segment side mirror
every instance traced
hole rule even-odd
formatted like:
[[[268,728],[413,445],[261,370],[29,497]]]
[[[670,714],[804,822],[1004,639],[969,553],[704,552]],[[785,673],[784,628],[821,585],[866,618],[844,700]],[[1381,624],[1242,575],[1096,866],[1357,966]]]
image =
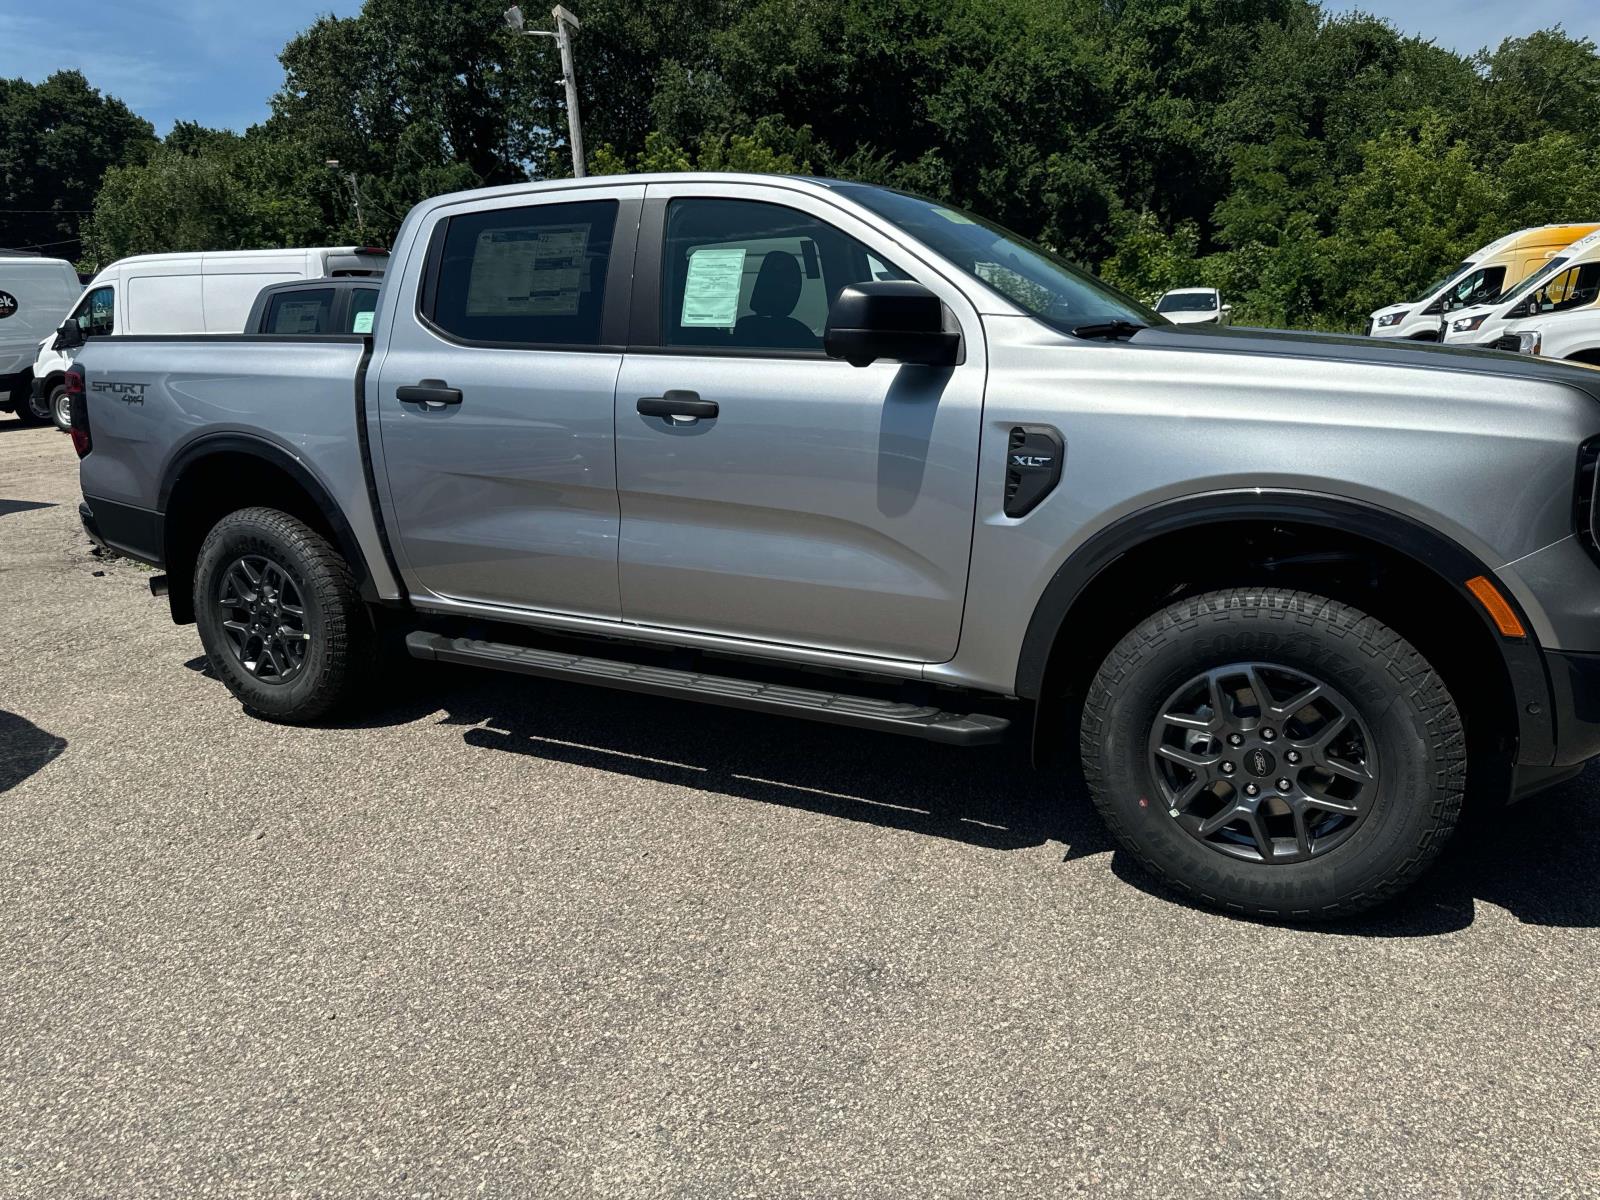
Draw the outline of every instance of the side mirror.
[[[84,344],[85,336],[82,329],[76,320],[70,318],[58,328],[54,343],[54,350],[68,350],[80,348]]]
[[[943,304],[931,291],[913,281],[881,281],[851,285],[843,288],[830,307],[824,337],[825,354],[862,368],[879,359],[931,366],[952,366],[960,359],[960,334],[945,330]]]
[[[1220,310],[1224,314],[1230,314],[1233,310],[1233,306],[1228,303],[1223,303]]]

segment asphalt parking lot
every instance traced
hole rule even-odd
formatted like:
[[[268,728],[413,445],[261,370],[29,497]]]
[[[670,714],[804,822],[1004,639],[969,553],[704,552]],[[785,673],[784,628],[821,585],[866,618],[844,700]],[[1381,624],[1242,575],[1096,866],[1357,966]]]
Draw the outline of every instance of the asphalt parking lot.
[[[1164,897],[1108,841],[1086,802],[1009,750],[968,751],[549,683],[430,666],[343,725],[293,730],[250,719],[204,671],[195,630],[173,626],[136,565],[96,558],[78,527],[76,464],[66,437],[0,417],[0,1188],[6,1196],[1050,1196],[1571,1196],[1600,1194],[1600,891],[1600,771],[1485,824],[1401,905],[1354,925],[1295,930],[1226,919]]]

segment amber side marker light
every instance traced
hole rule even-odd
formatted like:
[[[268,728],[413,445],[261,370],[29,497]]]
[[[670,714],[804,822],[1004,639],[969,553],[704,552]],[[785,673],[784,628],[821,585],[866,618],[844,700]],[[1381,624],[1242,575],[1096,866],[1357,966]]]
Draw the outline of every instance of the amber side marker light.
[[[1502,635],[1509,638],[1526,638],[1525,628],[1510,605],[1487,577],[1481,575],[1466,581],[1465,585],[1489,614]]]

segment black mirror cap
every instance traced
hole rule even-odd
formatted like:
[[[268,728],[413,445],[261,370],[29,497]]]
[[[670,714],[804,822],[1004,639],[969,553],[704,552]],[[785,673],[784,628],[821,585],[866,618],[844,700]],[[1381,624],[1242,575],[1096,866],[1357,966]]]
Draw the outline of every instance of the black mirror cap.
[[[85,340],[82,329],[75,320],[69,319],[58,328],[53,346],[57,350],[74,349],[82,346]]]
[[[960,358],[960,334],[945,330],[943,304],[929,289],[912,281],[881,281],[849,285],[842,289],[830,308],[824,338],[825,354],[862,368],[879,359],[934,366],[954,366]]]

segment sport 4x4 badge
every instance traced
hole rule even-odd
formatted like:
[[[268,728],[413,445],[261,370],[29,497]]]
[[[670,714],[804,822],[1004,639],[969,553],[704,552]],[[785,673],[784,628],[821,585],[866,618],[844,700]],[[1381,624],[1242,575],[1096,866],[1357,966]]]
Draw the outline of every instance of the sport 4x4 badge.
[[[91,390],[97,393],[105,394],[121,400],[129,406],[143,406],[147,384],[98,380],[91,384]]]

